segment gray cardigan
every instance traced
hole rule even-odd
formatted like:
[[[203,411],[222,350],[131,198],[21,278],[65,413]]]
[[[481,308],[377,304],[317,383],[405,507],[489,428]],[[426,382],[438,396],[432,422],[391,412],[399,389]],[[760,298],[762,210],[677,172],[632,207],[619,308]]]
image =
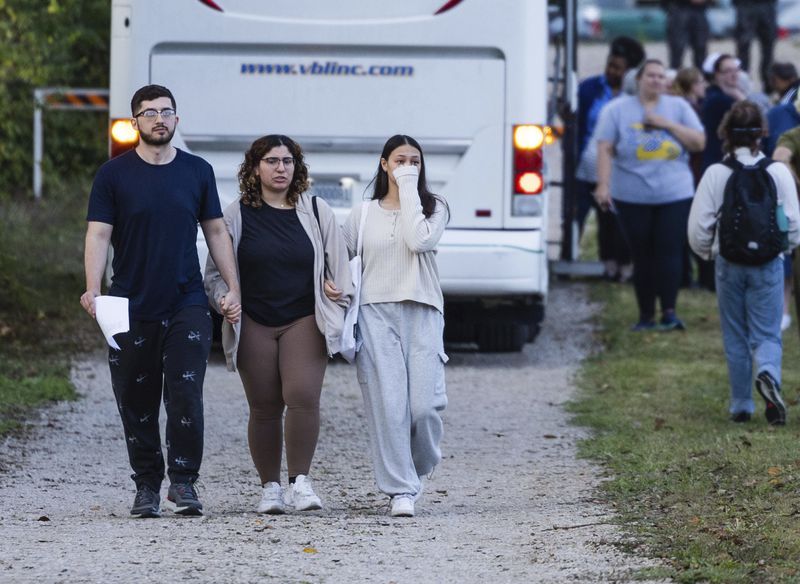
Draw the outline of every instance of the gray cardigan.
[[[354,295],[347,248],[340,228],[332,210],[322,198],[317,198],[319,217],[319,223],[314,215],[311,195],[303,192],[296,206],[297,217],[312,243],[314,249],[315,295],[315,318],[320,331],[325,338],[329,357],[339,351],[345,312]],[[210,305],[220,314],[219,300],[229,291],[209,253],[205,271],[204,284]],[[228,369],[236,372],[238,346],[242,322],[233,325],[223,320],[222,331],[222,343]],[[238,247],[241,239],[242,225],[240,203],[239,198],[224,209],[224,220],[232,241],[238,276]],[[338,301],[329,300],[323,290],[327,262],[327,275],[343,293]]]

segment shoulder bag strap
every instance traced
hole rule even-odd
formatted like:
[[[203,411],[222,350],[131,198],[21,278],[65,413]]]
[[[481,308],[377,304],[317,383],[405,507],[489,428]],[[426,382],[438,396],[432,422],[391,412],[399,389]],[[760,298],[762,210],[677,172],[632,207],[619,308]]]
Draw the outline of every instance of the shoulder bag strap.
[[[360,256],[362,252],[363,240],[363,233],[367,214],[370,203],[370,201],[363,201],[362,206],[359,227],[357,236],[356,255]]]

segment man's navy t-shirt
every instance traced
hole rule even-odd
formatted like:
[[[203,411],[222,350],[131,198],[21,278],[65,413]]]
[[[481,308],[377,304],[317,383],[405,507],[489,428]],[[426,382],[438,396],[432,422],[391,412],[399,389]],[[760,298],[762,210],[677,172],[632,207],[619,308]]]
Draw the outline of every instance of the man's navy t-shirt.
[[[131,319],[144,321],[165,320],[184,307],[207,304],[196,247],[198,222],[223,217],[212,167],[201,158],[178,150],[173,161],[164,165],[153,165],[142,160],[134,149],[105,163],[95,177],[89,201],[87,220],[113,225],[111,240],[114,251],[112,284],[109,295],[129,298]]]

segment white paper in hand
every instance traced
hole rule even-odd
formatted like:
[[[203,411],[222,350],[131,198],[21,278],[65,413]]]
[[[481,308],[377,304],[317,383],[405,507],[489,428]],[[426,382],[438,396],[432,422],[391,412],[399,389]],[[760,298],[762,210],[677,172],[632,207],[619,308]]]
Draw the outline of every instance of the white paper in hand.
[[[121,350],[112,335],[129,331],[129,316],[128,307],[129,303],[127,298],[110,296],[97,296],[95,300],[96,319],[109,345],[116,350]]]

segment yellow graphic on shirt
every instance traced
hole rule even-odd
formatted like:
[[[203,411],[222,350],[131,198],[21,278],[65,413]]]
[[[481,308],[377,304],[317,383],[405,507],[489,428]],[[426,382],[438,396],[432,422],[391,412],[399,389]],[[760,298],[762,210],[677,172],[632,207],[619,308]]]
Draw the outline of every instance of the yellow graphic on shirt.
[[[670,134],[664,130],[660,129],[654,129],[646,130],[642,123],[632,124],[631,128],[634,132],[637,145],[636,154],[637,160],[645,161],[662,160],[676,160],[681,154],[681,146],[675,142]]]

